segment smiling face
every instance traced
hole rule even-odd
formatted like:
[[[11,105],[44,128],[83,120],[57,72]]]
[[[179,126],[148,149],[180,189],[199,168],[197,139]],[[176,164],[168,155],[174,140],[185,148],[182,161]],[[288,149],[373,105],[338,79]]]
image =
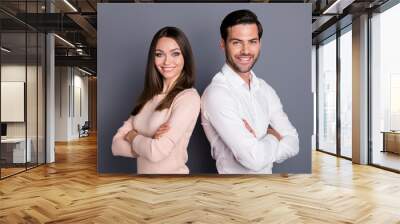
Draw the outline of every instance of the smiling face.
[[[158,40],[156,45],[155,52],[155,65],[160,74],[162,75],[165,81],[170,82],[178,78],[182,72],[184,65],[184,58],[180,48],[176,41],[174,39],[167,37],[163,37]]]
[[[230,65],[235,72],[239,73],[239,75],[247,75],[250,71],[256,62],[260,53],[261,43],[258,34],[258,29],[256,24],[239,24],[228,28],[228,33],[226,41],[221,40],[221,47],[225,49],[226,62]]]

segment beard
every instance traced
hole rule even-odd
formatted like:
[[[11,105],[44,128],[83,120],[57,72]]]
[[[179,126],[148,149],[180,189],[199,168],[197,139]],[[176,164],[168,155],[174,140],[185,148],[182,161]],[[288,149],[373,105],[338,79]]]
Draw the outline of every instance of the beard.
[[[250,71],[254,66],[258,59],[259,55],[259,52],[257,55],[247,54],[240,54],[239,57],[244,56],[249,56],[253,58],[253,59],[252,63],[247,66],[243,66],[235,62],[234,58],[228,53],[227,49],[225,49],[225,55],[227,64],[229,64],[234,71],[238,73],[246,73]]]

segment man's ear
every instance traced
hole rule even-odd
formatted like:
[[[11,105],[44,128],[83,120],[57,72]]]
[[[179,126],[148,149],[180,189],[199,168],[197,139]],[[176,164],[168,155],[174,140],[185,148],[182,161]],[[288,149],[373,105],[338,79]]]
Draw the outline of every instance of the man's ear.
[[[220,41],[220,47],[221,49],[225,49],[225,43],[224,39],[221,38]]]

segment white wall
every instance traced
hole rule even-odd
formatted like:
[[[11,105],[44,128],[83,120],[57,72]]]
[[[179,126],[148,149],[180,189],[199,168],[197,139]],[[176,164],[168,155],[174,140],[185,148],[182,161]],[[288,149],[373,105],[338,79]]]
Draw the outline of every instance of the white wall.
[[[29,66],[25,67],[25,65],[13,64],[7,64],[1,66],[1,81],[11,81],[26,82],[25,77],[27,74],[30,87],[31,85],[36,86],[36,82],[37,82],[33,76],[37,77],[36,76],[36,66]],[[37,117],[36,113],[31,112],[36,110],[37,105],[36,100],[36,87],[34,88],[27,88],[27,106],[31,106],[27,112],[27,119],[29,123],[28,126],[28,138],[31,133],[35,133],[36,137],[36,123]],[[7,137],[25,137],[25,130],[26,122],[7,122]],[[2,108],[0,109],[4,110],[7,108]]]
[[[68,93],[69,78],[68,71],[68,67],[56,67],[55,70],[55,141],[67,141],[68,139],[68,109],[69,106],[68,103],[69,98]]]
[[[88,77],[74,67],[56,67],[55,102],[55,130],[56,128],[55,137],[55,141],[67,141],[79,138],[78,128],[78,124],[83,125],[88,119]]]
[[[32,161],[35,162],[37,157],[40,163],[44,163],[44,133],[45,135],[44,127],[45,123],[44,118],[44,88],[42,67],[22,64],[15,64],[3,64],[1,67],[1,81],[10,82],[24,82],[26,86],[26,106],[24,105],[21,109],[23,110],[22,113],[26,113],[26,120],[21,122],[7,122],[7,137],[12,138],[24,138],[25,134],[29,140],[30,138]],[[7,110],[13,110],[9,108],[1,108],[2,111]],[[7,98],[6,94],[1,96],[6,98]],[[7,111],[12,113],[14,111]]]

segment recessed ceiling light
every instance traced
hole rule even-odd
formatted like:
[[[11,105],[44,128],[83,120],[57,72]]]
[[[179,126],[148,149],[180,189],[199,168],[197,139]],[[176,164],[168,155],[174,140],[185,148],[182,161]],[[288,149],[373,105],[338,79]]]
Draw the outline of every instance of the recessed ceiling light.
[[[342,14],[344,9],[348,6],[353,2],[356,0],[337,0],[327,8],[322,14]]]
[[[60,36],[56,34],[53,35],[68,45],[74,48],[75,48],[75,45],[74,45],[70,42]]]
[[[79,70],[84,73],[90,76],[93,75],[87,71],[82,69],[78,67],[78,71]]]
[[[78,10],[69,2],[67,1],[69,0],[63,0],[73,11],[78,12]]]
[[[10,53],[12,51],[4,47],[1,47],[1,51],[3,51],[7,53]]]

